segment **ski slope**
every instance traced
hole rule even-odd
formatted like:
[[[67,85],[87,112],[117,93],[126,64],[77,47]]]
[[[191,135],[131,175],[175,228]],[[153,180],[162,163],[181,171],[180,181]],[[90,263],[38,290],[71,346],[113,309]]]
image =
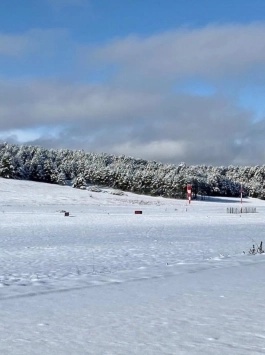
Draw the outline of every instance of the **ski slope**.
[[[114,354],[265,354],[264,296],[265,292],[265,254],[249,255],[248,250],[256,243],[265,242],[265,201],[245,198],[243,206],[256,207],[258,213],[240,214],[227,214],[227,207],[240,207],[240,199],[214,198],[203,201],[193,201],[189,206],[185,201],[130,194],[116,195],[114,190],[105,188],[98,192],[26,181],[0,179],[0,305],[0,353],[20,355]],[[142,210],[142,215],[135,214],[135,210]],[[64,215],[64,211],[69,212],[69,217]]]

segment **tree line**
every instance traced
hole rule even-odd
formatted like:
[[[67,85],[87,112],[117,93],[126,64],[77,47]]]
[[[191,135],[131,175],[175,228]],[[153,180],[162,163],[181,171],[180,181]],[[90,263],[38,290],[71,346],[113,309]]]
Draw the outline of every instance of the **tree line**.
[[[189,166],[184,163],[176,164],[164,164],[159,162],[133,158],[124,155],[118,156],[103,153],[99,154],[86,152],[82,150],[56,149],[46,149],[41,147],[0,143],[0,177],[7,178],[28,180],[65,185],[70,185],[76,188],[86,188],[89,184],[112,187],[125,191],[129,191],[141,194],[174,198],[186,198],[186,184],[192,184],[193,199],[199,196],[218,196],[239,197],[242,185],[244,196],[250,196],[265,199],[265,165],[253,166],[217,166],[195,165]]]

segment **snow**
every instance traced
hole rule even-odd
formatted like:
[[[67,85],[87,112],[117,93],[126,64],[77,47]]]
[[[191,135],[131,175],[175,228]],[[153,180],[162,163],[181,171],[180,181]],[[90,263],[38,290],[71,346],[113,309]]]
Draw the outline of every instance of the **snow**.
[[[264,296],[265,292],[265,254],[249,255],[248,251],[254,244],[264,240],[265,210],[265,201],[244,198],[243,205],[257,208],[257,213],[227,214],[227,207],[240,207],[240,199],[217,198],[201,201],[192,201],[189,206],[185,201],[129,194],[115,195],[111,189],[104,189],[100,192],[73,189],[68,187],[24,181],[0,179],[0,305],[0,353],[20,355],[115,354],[265,354]],[[142,215],[134,214],[135,210],[143,211]],[[63,211],[69,212],[69,217],[65,216]]]

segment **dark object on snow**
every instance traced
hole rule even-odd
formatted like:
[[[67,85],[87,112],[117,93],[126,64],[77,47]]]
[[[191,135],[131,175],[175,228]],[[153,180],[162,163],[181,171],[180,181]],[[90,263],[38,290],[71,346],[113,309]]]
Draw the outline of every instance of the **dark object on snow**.
[[[257,250],[259,254],[260,253],[264,253],[264,249],[263,251],[262,246],[263,242],[261,241],[260,245]]]
[[[135,214],[142,214],[142,211],[138,211],[140,210],[136,211],[135,210]]]
[[[256,254],[256,251],[254,243],[253,246],[249,251],[249,254]]]
[[[262,246],[263,242],[261,240],[260,246],[257,245],[257,249],[256,250],[254,243],[253,246],[249,251],[249,255],[250,254],[254,255],[258,253],[260,254],[264,253],[264,249],[263,251]]]
[[[69,212],[65,212],[64,215],[65,216],[69,216]]]

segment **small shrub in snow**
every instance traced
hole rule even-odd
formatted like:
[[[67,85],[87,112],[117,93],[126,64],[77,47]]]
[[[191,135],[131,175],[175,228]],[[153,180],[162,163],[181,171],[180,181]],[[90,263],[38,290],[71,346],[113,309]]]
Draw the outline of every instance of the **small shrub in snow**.
[[[262,254],[264,253],[263,246],[262,247],[263,243],[262,240],[259,246],[257,244],[257,249],[253,243],[253,247],[249,250],[249,254],[255,255],[256,254]]]

